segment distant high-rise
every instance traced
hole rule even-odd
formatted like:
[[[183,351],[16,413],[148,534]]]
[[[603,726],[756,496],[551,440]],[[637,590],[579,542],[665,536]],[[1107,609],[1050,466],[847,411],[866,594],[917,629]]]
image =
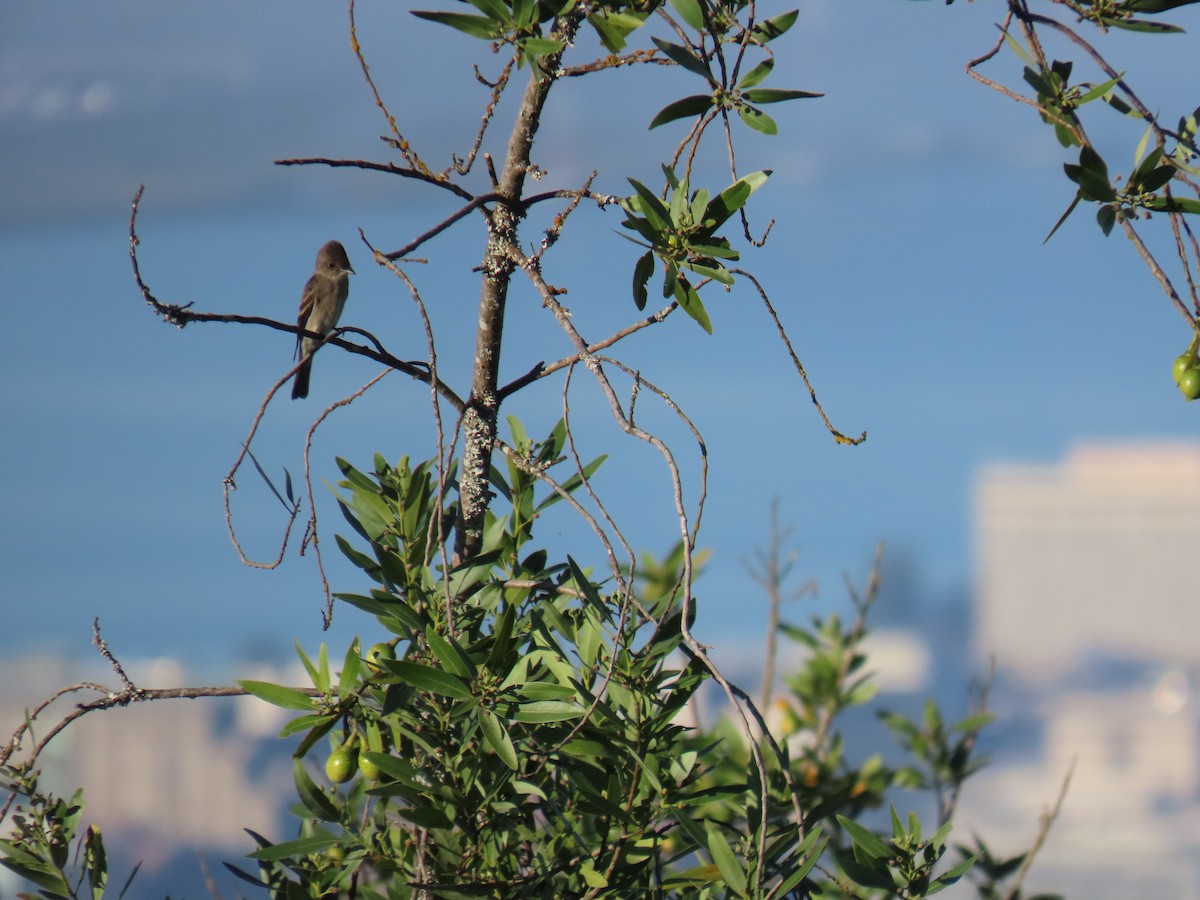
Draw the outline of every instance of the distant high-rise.
[[[1146,443],[1119,445],[1080,445],[1057,466],[992,465],[982,470],[975,492],[977,618],[974,642],[977,653],[996,656],[1003,679],[991,699],[1000,710],[1007,748],[968,788],[955,828],[987,835],[991,846],[1013,854],[1029,849],[1041,814],[1052,804],[1069,772],[1071,784],[1026,888],[1081,897],[1169,897],[1173,900],[1200,900],[1200,729],[1196,701],[1200,679],[1200,443]]]
[[[1200,667],[1200,443],[1144,444],[1080,445],[1059,466],[993,465],[982,470],[975,493],[977,604],[976,650],[983,656],[996,655],[1005,674],[1024,680],[1054,680],[1090,661],[1109,660]]]

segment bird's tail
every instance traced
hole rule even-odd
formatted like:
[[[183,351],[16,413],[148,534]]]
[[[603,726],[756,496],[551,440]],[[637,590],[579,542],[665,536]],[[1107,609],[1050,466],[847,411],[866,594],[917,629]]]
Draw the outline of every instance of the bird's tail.
[[[303,363],[295,373],[292,394],[292,399],[300,399],[308,397],[311,366],[311,357]]]

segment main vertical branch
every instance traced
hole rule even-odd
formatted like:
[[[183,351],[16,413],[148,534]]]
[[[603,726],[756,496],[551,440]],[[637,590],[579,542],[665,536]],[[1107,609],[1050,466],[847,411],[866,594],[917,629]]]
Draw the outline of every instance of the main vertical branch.
[[[526,211],[522,197],[525,178],[530,169],[532,148],[548,93],[554,84],[562,55],[561,51],[543,58],[541,69],[531,72],[511,134],[504,164],[496,186],[497,200],[488,221],[488,237],[482,267],[483,272],[471,393],[463,421],[465,442],[460,487],[461,502],[456,532],[455,556],[460,562],[481,552],[485,516],[490,502],[489,479],[492,453],[495,443],[500,402],[498,380],[506,301],[514,267],[508,248],[518,245],[518,227]],[[578,14],[560,20],[554,36],[562,39],[566,47],[578,24]]]

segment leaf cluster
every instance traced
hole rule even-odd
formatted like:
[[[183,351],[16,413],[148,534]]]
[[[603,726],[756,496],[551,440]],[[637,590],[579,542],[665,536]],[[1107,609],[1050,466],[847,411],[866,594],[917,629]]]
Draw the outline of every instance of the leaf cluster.
[[[711,320],[695,286],[684,271],[692,272],[704,280],[731,286],[735,278],[724,263],[740,258],[727,238],[715,234],[748,200],[753,193],[764,184],[771,173],[767,171],[755,172],[738,179],[715,196],[703,188],[692,192],[687,177],[680,179],[670,167],[663,166],[669,192],[665,202],[639,180],[629,179],[636,193],[621,204],[628,215],[621,225],[639,234],[641,240],[626,236],[631,241],[649,249],[639,259],[634,269],[633,296],[638,309],[645,309],[648,297],[648,283],[654,272],[656,257],[663,269],[662,297],[675,297],[682,309],[707,332],[712,333]]]
[[[720,39],[711,46],[702,41],[689,46],[654,38],[655,45],[666,58],[707,82],[708,93],[690,95],[670,103],[658,112],[651,122],[651,128],[684,118],[703,117],[714,112],[735,112],[746,125],[764,134],[778,134],[778,125],[760,106],[789,100],[820,97],[820,92],[761,87],[761,83],[772,73],[776,61],[770,55],[731,82],[725,59],[718,51]],[[797,20],[798,10],[792,10],[758,23],[741,33],[730,34],[736,21],[736,14],[745,4],[733,4],[738,10],[723,16],[725,5],[709,8],[698,3],[677,3],[677,7],[686,23],[702,35],[707,33],[730,43],[761,47],[787,32]]]
[[[104,896],[108,886],[108,867],[107,856],[100,828],[93,824],[84,825],[84,805],[82,791],[76,790],[69,799],[59,798],[40,788],[38,772],[24,769],[6,768],[0,771],[0,789],[19,801],[10,816],[11,827],[0,841],[0,864],[39,889],[40,897],[73,900],[86,897],[96,900]],[[118,898],[125,896],[138,870],[135,866],[117,893]]]
[[[426,534],[439,507],[426,467],[388,466],[377,458],[373,476],[344,465],[343,508],[351,519],[368,509],[373,517],[355,530],[369,536],[371,554],[354,551],[350,558],[380,585],[367,595],[339,595],[340,600],[372,614],[392,638],[365,658],[356,642],[333,673],[324,649],[315,661],[301,654],[317,695],[276,685],[245,682],[251,692],[282,707],[305,709],[283,732],[301,735],[295,773],[301,833],[297,840],[258,849],[259,874],[240,873],[280,896],[311,895],[354,881],[360,896],[522,896],[640,896],[654,885],[671,892],[695,881],[669,867],[708,844],[708,831],[689,811],[704,801],[695,788],[706,767],[676,717],[707,675],[701,665],[680,657],[681,613],[677,601],[664,597],[635,616],[626,599],[607,594],[572,560],[548,566],[545,551],[523,552],[533,521],[557,496],[535,497],[534,483],[518,468],[492,474],[499,493],[509,500],[509,515],[490,519],[482,555],[450,569],[428,564],[416,535]],[[319,786],[302,759],[328,736],[332,753],[351,751],[360,771],[347,789]],[[562,430],[534,444],[516,424],[514,443],[532,461],[551,466],[562,450]]]
[[[1175,25],[1134,16],[1154,14],[1199,2],[1196,0],[1085,0],[1078,4],[1078,12],[1083,19],[1091,22],[1102,28],[1114,28],[1136,32],[1166,34],[1171,33],[1181,33],[1183,29]]]

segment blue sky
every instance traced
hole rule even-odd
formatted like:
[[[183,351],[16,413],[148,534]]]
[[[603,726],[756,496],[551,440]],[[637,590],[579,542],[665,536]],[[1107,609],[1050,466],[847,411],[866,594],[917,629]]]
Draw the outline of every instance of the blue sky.
[[[372,265],[356,229],[384,248],[399,246],[454,209],[443,196],[410,181],[370,173],[274,167],[274,158],[296,156],[387,158],[383,124],[349,49],[344,6],[312,2],[163,4],[128,0],[53,15],[43,3],[15,0],[0,13],[0,261],[19,326],[3,330],[0,462],[0,560],[5,596],[0,654],[41,646],[85,659],[93,615],[118,653],[175,656],[216,671],[245,653],[286,655],[293,636],[309,646],[319,639],[320,586],[310,556],[268,573],[241,567],[225,536],[220,486],[266,388],[291,365],[287,336],[257,328],[163,327],[142,304],[128,271],[128,200],[144,182],[142,272],[161,299],[291,320],[317,246],[337,236],[359,269],[344,322],[373,330],[401,357],[424,353],[411,305],[392,277]],[[1200,404],[1184,404],[1167,375],[1189,334],[1123,237],[1104,238],[1084,210],[1043,247],[1042,239],[1071,198],[1058,145],[1032,112],[972,82],[962,67],[992,44],[998,3],[805,2],[799,23],[782,44],[773,85],[823,91],[828,96],[776,108],[780,137],[743,136],[738,165],[776,171],[751,212],[779,220],[764,251],[745,253],[743,264],[763,277],[833,421],[846,433],[870,432],[864,447],[837,447],[827,436],[751,291],[711,298],[712,338],[681,317],[628,343],[624,356],[684,405],[707,438],[712,474],[702,542],[718,551],[701,585],[701,633],[739,648],[761,640],[765,608],[741,567],[766,537],[766,510],[775,496],[803,554],[799,577],[818,577],[828,603],[841,598],[841,573],[862,574],[879,539],[916,566],[930,596],[948,596],[970,586],[969,490],[975,469],[992,461],[1055,461],[1075,440],[1196,436]],[[595,166],[599,189],[622,194],[627,174],[651,182],[679,130],[644,128],[657,108],[696,87],[683,72],[615,72],[562,84],[537,147],[547,186],[574,186]],[[435,164],[468,146],[482,101],[455,35],[385,4],[360,4],[360,33],[374,75],[406,132]],[[591,339],[635,317],[627,287],[636,249],[616,235],[619,214],[583,210],[546,267]],[[372,452],[420,457],[430,449],[427,392],[393,374],[370,397],[328,423],[313,448],[319,479],[336,480],[335,453],[367,466]],[[460,378],[469,355],[477,284],[462,268],[480,255],[480,229],[473,223],[422,248],[431,264],[411,269],[434,312],[445,370]],[[615,454],[603,481],[638,547],[663,552],[673,541],[660,467],[597,418],[584,429],[594,451]],[[320,409],[375,374],[365,362],[326,351],[315,363],[313,397],[272,407],[254,447],[269,472],[299,471],[303,432]],[[1170,83],[1195,69],[1192,35],[1111,44],[1152,105],[1176,114],[1196,106],[1195,83]],[[530,291],[514,301],[503,369],[510,377],[569,350]],[[239,478],[239,520],[254,556],[274,557],[281,518],[249,470]],[[535,433],[557,418],[557,383],[514,405]],[[334,589],[363,590],[354,570],[332,559],[337,510],[322,501]],[[542,538],[591,549],[570,521],[549,520]],[[1137,141],[1135,128],[1112,115],[1098,133]],[[1004,56],[988,71],[1016,86],[1020,67]],[[369,622],[341,613],[338,635],[368,630]],[[585,413],[591,394],[581,387],[573,405]]]

